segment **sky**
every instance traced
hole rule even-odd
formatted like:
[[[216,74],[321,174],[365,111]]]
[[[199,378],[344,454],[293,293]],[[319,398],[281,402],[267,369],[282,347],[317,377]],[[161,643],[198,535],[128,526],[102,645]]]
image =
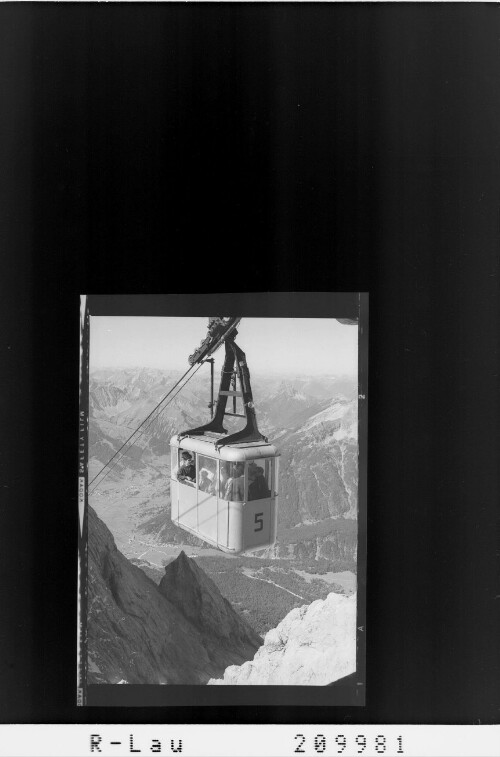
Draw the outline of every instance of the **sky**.
[[[355,376],[357,372],[357,348],[358,330],[356,326],[343,325],[334,319],[266,318],[243,318],[238,327],[236,342],[246,354],[250,370],[256,374],[317,375]],[[189,367],[188,358],[200,344],[207,334],[208,318],[105,317],[92,315],[90,330],[90,371],[105,368],[122,368],[139,367],[175,370],[185,370]],[[216,354],[217,362],[222,360],[224,351],[221,347]]]

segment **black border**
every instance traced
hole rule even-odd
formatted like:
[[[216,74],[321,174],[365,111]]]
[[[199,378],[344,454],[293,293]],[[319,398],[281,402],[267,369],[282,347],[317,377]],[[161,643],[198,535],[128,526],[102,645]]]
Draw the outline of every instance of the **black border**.
[[[206,317],[208,312],[241,313],[243,317],[284,317],[307,318],[334,317],[357,318],[360,310],[360,294],[353,292],[271,292],[206,293],[132,294],[89,294],[87,299],[90,316],[169,316],[173,317],[194,316]]]
[[[499,607],[499,467],[498,462],[500,109],[499,12],[496,3],[5,3],[0,4],[0,70],[3,104],[0,115],[2,286],[2,350],[1,561],[2,631],[0,635],[1,719],[6,722],[163,722],[210,721],[269,722],[448,723],[498,722],[500,693]],[[367,684],[366,708],[258,708],[88,709],[75,706],[76,604],[76,488],[79,332],[77,318],[80,292],[220,291],[237,287],[253,291],[370,291],[370,390]]]
[[[77,705],[81,706],[85,704],[86,698],[88,665],[87,648],[87,627],[88,593],[87,579],[88,573],[88,450],[89,428],[89,363],[90,341],[90,315],[87,303],[82,300],[80,311],[80,368],[78,434],[78,584],[79,593],[77,633],[78,637],[77,654]]]
[[[90,335],[88,329],[88,316],[184,316],[207,315],[211,312],[259,317],[353,318],[358,320],[358,468],[359,474],[358,509],[357,608],[357,672],[325,687],[270,686],[226,686],[210,687],[196,686],[114,685],[98,684],[88,685],[80,674],[78,686],[79,703],[92,707],[195,707],[261,706],[266,705],[290,707],[307,703],[308,707],[328,706],[357,707],[365,705],[366,637],[366,550],[367,494],[366,487],[368,430],[367,426],[368,348],[368,293],[331,293],[325,292],[303,293],[246,293],[155,295],[88,295],[86,299],[86,311],[84,337],[84,376],[88,378],[88,354]],[[86,673],[86,634],[84,630],[81,636],[79,660],[81,674]],[[86,618],[86,586],[82,583],[80,599],[83,624]],[[85,575],[87,543],[80,545],[81,574]],[[85,409],[88,430],[88,400]],[[321,349],[328,350],[328,345],[321,345]]]

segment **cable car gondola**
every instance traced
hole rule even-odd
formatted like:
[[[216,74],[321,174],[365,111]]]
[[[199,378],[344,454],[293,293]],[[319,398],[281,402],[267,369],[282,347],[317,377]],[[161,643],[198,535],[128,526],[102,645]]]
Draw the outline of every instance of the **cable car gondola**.
[[[245,354],[235,342],[239,318],[210,318],[209,333],[196,352],[188,359],[191,365],[203,362],[224,342],[225,356],[215,413],[208,424],[173,435],[171,442],[171,518],[175,524],[221,550],[233,554],[260,549],[273,545],[276,540],[278,501],[278,451],[258,429],[250,382],[250,376]],[[225,415],[246,419],[246,425],[239,431],[229,435],[223,424]],[[243,413],[236,413],[238,399],[242,399]],[[226,410],[228,398],[233,400],[232,413]]]

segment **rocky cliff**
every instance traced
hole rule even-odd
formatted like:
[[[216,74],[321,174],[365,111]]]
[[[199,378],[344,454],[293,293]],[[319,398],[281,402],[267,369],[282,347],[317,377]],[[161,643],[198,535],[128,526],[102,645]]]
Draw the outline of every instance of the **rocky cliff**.
[[[266,634],[264,643],[253,659],[240,666],[231,666],[226,670],[222,679],[210,679],[209,685],[327,685],[354,672],[356,668],[356,594],[349,597],[332,593],[324,600],[318,600],[309,605],[293,609],[277,626]]]
[[[351,401],[336,399],[324,409],[308,418],[301,426],[283,436],[278,443],[281,452],[280,467],[280,526],[287,527],[302,524],[308,525],[334,517],[357,518],[358,457],[357,432],[357,400]]]
[[[107,683],[204,684],[210,677],[221,675],[228,665],[241,663],[252,658],[262,640],[234,610],[208,577],[182,553],[166,570],[160,588],[118,551],[111,532],[89,507],[88,533],[88,683]]]
[[[222,645],[231,649],[237,649],[246,659],[250,659],[262,642],[262,638],[255,633],[246,621],[235,612],[230,604],[221,594],[216,585],[197,564],[182,551],[177,559],[165,567],[165,574],[159,585],[159,590],[198,630],[203,636],[207,636],[210,640],[218,639]]]

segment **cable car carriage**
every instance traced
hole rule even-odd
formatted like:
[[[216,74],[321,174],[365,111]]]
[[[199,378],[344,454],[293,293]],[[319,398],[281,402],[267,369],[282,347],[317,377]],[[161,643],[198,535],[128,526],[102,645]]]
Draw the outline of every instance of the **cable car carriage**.
[[[250,376],[244,352],[235,344],[236,326],[240,319],[215,319],[210,319],[209,335],[190,359],[191,364],[202,362],[224,342],[226,351],[215,412],[211,421],[205,425],[181,432],[171,438],[171,518],[175,524],[225,552],[234,554],[262,549],[275,543],[276,538],[278,503],[278,451],[258,430],[250,382]],[[229,435],[223,425],[224,416],[242,417],[246,420],[245,428]],[[236,413],[237,398],[241,398],[244,413]],[[232,413],[226,410],[228,398],[233,400]]]

